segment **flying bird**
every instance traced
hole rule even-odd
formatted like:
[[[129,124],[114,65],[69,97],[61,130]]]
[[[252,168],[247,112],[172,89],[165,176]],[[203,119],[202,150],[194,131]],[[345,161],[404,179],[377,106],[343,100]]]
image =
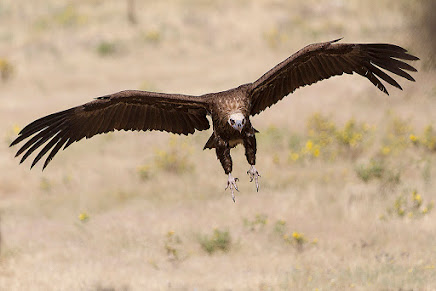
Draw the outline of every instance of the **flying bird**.
[[[195,132],[209,129],[210,125],[207,116],[211,117],[213,131],[203,149],[214,149],[228,178],[226,189],[230,188],[233,201],[235,201],[234,190],[239,191],[236,183],[238,179],[232,176],[232,162],[230,150],[239,144],[244,145],[246,157],[250,167],[247,173],[251,181],[255,181],[257,192],[259,188],[259,173],[255,167],[256,159],[256,140],[255,135],[258,131],[251,124],[250,117],[260,113],[297,89],[337,75],[356,73],[366,78],[384,93],[389,94],[380,79],[402,90],[401,86],[391,77],[383,69],[411,81],[416,81],[407,71],[417,72],[415,68],[402,60],[413,61],[418,59],[403,48],[392,44],[361,44],[339,43],[338,40],[308,45],[277,65],[254,82],[241,85],[235,88],[220,92],[196,96],[177,94],[168,94],[134,90],[128,90],[96,98],[90,102],[37,119],[22,129],[17,138],[12,142],[10,147],[28,139],[17,152],[16,156],[23,154],[20,164],[34,151],[42,147],[31,164],[31,169],[44,155],[48,154],[43,165],[43,170],[61,148],[65,149],[73,143],[85,138],[90,138],[95,135],[116,130],[156,130],[187,135]]]

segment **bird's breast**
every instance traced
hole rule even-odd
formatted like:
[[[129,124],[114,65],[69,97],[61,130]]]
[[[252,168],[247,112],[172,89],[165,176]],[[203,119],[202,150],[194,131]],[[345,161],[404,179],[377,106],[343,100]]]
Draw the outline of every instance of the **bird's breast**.
[[[237,146],[237,145],[242,143],[244,141],[241,139],[233,139],[229,140],[229,146],[233,148],[233,147]]]

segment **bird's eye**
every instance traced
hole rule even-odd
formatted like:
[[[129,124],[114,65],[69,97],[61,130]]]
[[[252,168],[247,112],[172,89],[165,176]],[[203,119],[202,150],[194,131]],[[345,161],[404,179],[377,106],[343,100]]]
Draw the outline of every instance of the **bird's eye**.
[[[245,123],[245,119],[243,119],[242,122],[243,126]]]
[[[231,125],[235,125],[235,121],[232,119],[230,119],[230,121]]]

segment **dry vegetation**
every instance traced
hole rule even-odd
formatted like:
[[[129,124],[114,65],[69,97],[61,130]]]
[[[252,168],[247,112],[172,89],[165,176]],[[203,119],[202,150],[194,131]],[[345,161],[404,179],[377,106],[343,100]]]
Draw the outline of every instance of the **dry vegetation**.
[[[432,1],[356,1],[279,1],[211,1],[191,0],[134,2],[135,13],[127,9],[128,1],[102,0],[56,1],[2,0],[0,4],[0,210],[1,217],[0,290],[333,290],[436,290],[436,239],[434,202],[436,198],[436,90],[433,52],[418,42],[429,35],[413,17],[425,14],[425,23],[435,23],[421,5]],[[416,84],[400,80],[405,91],[390,88],[391,97],[383,95],[366,80],[353,76],[335,78],[299,91],[252,120],[258,131],[258,168],[262,176],[260,193],[245,174],[248,168],[242,148],[233,149],[234,173],[240,180],[236,204],[224,190],[226,178],[213,151],[201,151],[210,133],[199,133],[190,137],[177,137],[162,133],[114,133],[78,143],[59,155],[43,173],[37,169],[29,171],[29,163],[20,166],[8,144],[23,126],[40,116],[86,102],[97,96],[128,88],[197,94],[222,90],[254,80],[277,63],[306,44],[338,38],[351,42],[392,42],[405,47],[424,59],[417,64]]]

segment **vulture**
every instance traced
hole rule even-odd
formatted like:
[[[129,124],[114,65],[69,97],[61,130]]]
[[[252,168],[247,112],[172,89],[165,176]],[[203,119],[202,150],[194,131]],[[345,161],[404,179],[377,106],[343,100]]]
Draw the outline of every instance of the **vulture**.
[[[416,81],[407,71],[416,72],[415,68],[405,62],[420,59],[408,53],[406,49],[396,45],[380,43],[338,43],[341,39],[308,45],[278,64],[255,81],[225,91],[197,96],[159,93],[135,90],[127,90],[99,97],[85,104],[45,116],[32,122],[22,129],[10,146],[26,141],[17,152],[16,156],[23,154],[20,164],[35,150],[42,147],[31,164],[31,168],[48,153],[43,165],[43,170],[61,148],[65,149],[73,143],[92,136],[116,130],[135,131],[157,130],[186,135],[211,128],[207,116],[210,116],[213,127],[213,131],[203,149],[214,149],[228,179],[226,189],[230,188],[233,201],[235,201],[234,190],[239,191],[236,183],[239,179],[232,177],[232,161],[230,153],[231,149],[239,144],[244,145],[246,158],[250,167],[247,173],[252,183],[254,179],[257,192],[259,188],[259,173],[255,167],[256,159],[256,129],[251,125],[250,117],[260,113],[297,89],[337,75],[356,73],[366,78],[384,93],[389,94],[381,80],[402,90],[402,88],[387,72],[397,75],[411,81]]]

